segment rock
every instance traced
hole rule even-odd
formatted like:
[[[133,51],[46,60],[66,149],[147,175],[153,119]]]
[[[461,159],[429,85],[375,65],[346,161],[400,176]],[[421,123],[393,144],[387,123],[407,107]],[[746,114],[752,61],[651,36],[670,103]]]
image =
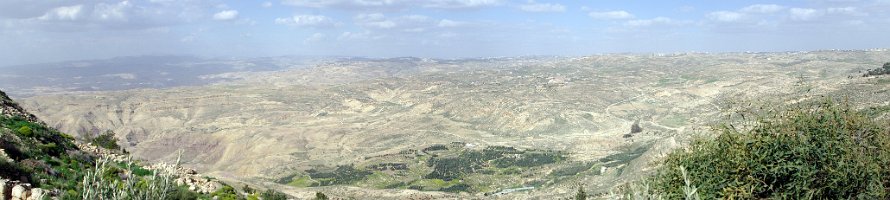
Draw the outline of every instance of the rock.
[[[210,181],[202,185],[199,192],[204,193],[211,193],[216,191],[222,188],[222,184],[218,182],[214,181]]]
[[[14,160],[10,157],[9,157],[7,153],[6,154],[4,149],[0,149],[0,159],[5,160],[7,162],[14,162]]]
[[[31,200],[41,200],[48,194],[43,189],[39,188],[32,188],[30,192],[30,196],[26,199]]]
[[[0,179],[0,200],[7,200],[11,199],[11,191],[12,187],[11,183],[13,183],[9,180],[4,179]]]
[[[11,195],[13,200],[22,200],[26,199],[29,195],[30,192],[28,187],[30,186],[26,184],[21,184],[13,187],[12,190]]]

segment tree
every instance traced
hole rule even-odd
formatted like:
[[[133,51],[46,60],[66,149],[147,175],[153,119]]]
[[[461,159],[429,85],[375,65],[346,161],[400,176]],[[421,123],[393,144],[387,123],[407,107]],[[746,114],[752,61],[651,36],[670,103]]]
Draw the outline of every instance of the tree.
[[[96,145],[103,148],[111,150],[116,150],[120,149],[120,147],[117,143],[117,139],[115,138],[115,134],[112,130],[108,130],[94,138],[91,139],[91,142]]]
[[[883,64],[882,68],[869,69],[863,76],[864,77],[872,76],[885,75],[890,74],[890,62],[886,62],[888,63]]]
[[[281,192],[272,189],[268,189],[260,195],[261,199],[266,200],[285,200],[287,199],[287,195]]]
[[[631,129],[631,134],[642,132],[643,130],[639,124],[639,120],[637,120],[632,124]]]
[[[579,186],[578,191],[575,196],[575,200],[585,200],[587,199],[587,195],[585,191],[584,190],[583,186]]]
[[[320,192],[316,192],[316,196],[315,194],[316,198],[314,199],[319,200],[328,200],[328,198],[325,194]]]
[[[255,193],[255,190],[249,186],[250,185],[245,184],[242,189],[243,192],[249,194],[251,194]]]

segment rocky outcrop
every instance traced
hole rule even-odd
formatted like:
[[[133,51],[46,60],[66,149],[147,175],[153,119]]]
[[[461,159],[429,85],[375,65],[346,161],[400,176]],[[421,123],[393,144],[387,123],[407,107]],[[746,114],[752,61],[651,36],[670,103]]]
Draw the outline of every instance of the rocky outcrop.
[[[184,185],[190,190],[198,193],[207,194],[214,192],[222,188],[224,184],[218,180],[199,174],[196,170],[176,165],[165,163],[158,163],[143,167],[150,170],[161,170],[166,171],[176,177],[175,182],[178,185]]]
[[[28,121],[34,122],[35,123],[39,123],[43,124],[43,122],[39,120],[36,116],[28,112],[11,99],[2,91],[0,91],[0,115],[8,117],[15,117],[13,116],[21,117]]]
[[[115,162],[126,162],[130,160],[130,156],[126,155],[120,154],[112,150],[105,149],[94,145],[90,143],[83,143],[78,141],[74,141],[75,145],[81,150],[85,152],[91,153],[98,156],[107,158]]]
[[[41,200],[48,196],[48,192],[40,188],[31,188],[30,184],[21,182],[4,179],[0,179],[0,200]]]
[[[186,176],[181,176],[175,180],[175,183],[179,185],[187,185],[189,190],[204,194],[208,194],[216,191],[222,188],[223,186],[218,180],[212,179],[191,175]]]
[[[188,187],[192,191],[200,193],[207,194],[214,192],[220,189],[223,185],[220,181],[200,175],[193,169],[171,164],[161,162],[148,166],[144,166],[145,169],[154,170],[161,170],[169,172],[175,177],[177,177],[174,182],[178,185],[183,185]],[[115,162],[131,162],[132,160],[131,155],[125,155],[113,150],[104,149],[88,143],[75,142],[79,149],[99,156],[107,158]]]

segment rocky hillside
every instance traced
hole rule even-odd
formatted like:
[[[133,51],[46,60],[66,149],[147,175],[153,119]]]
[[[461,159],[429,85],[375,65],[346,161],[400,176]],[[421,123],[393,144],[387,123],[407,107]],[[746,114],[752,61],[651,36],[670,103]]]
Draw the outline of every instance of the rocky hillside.
[[[212,198],[233,199],[260,195],[260,193],[239,193],[232,187],[212,178],[198,174],[195,170],[181,167],[176,164],[157,163],[152,165],[147,165],[132,160],[119,149],[106,149],[77,141],[73,137],[46,126],[37,118],[26,111],[4,93],[0,91],[0,163],[0,199],[26,200],[51,198],[64,199],[178,199]],[[269,194],[280,194],[270,190]]]
[[[29,170],[28,167],[34,167],[35,163],[32,154],[48,154],[57,156],[64,151],[72,150],[76,151],[71,142],[63,138],[54,137],[50,135],[39,135],[44,142],[31,140],[20,136],[33,136],[35,131],[31,126],[38,127],[43,125],[35,116],[27,112],[7,96],[4,92],[0,91],[0,121],[3,122],[0,129],[0,199],[42,199],[49,196],[58,191],[49,191],[30,184],[38,180],[45,180],[47,174],[32,174],[33,168]],[[23,125],[16,129],[11,129],[17,125]],[[38,129],[38,133],[42,130]]]
[[[609,55],[567,58],[516,58],[465,60],[394,59],[366,60],[341,60],[303,69],[251,74],[236,74],[243,81],[207,86],[82,93],[28,98],[23,104],[53,126],[74,134],[87,135],[112,130],[134,156],[149,160],[174,161],[178,149],[184,149],[184,164],[220,178],[274,186],[305,197],[321,191],[353,196],[379,194],[383,197],[421,195],[439,196],[499,194],[503,191],[513,191],[509,195],[567,196],[576,193],[572,186],[586,182],[591,192],[606,192],[616,184],[644,173],[650,160],[655,159],[689,135],[708,129],[711,122],[757,101],[796,102],[824,95],[849,96],[859,103],[881,109],[886,108],[886,83],[868,79],[854,79],[861,71],[890,60],[890,52],[843,52],[818,52],[642,55]],[[497,146],[565,152],[566,159],[543,165],[519,168],[487,166],[460,168],[486,172],[461,174],[453,183],[428,175],[440,162],[429,161],[434,154],[444,159]],[[458,142],[469,148],[451,148],[435,154],[402,153]],[[457,191],[448,188],[470,180],[499,181],[491,185],[471,184],[470,189]],[[406,166],[408,170],[377,170],[381,166]],[[366,175],[345,177],[351,181],[336,181],[337,175]],[[635,123],[643,131],[629,135]],[[534,190],[512,190],[534,186]],[[553,176],[549,174],[573,174],[566,176]],[[851,93],[860,91],[879,94]],[[502,160],[497,156],[487,161]]]
[[[30,122],[35,123],[43,123],[38,120],[36,116],[26,111],[14,101],[10,99],[6,93],[0,90],[0,114],[4,117],[9,118],[18,117]]]

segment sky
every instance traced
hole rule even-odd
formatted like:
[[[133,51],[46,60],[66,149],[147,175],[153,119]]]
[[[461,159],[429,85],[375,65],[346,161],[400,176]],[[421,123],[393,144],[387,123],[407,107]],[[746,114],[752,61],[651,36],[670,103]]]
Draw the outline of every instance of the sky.
[[[272,0],[268,1],[220,0],[0,0],[0,66],[144,55],[189,55],[205,57],[253,57],[290,55],[327,56],[462,58],[542,55],[576,56],[609,53],[737,52],[746,51],[767,52],[836,49],[890,48],[890,0],[796,0],[782,1],[688,0],[671,1],[611,0],[560,1],[550,0]]]

